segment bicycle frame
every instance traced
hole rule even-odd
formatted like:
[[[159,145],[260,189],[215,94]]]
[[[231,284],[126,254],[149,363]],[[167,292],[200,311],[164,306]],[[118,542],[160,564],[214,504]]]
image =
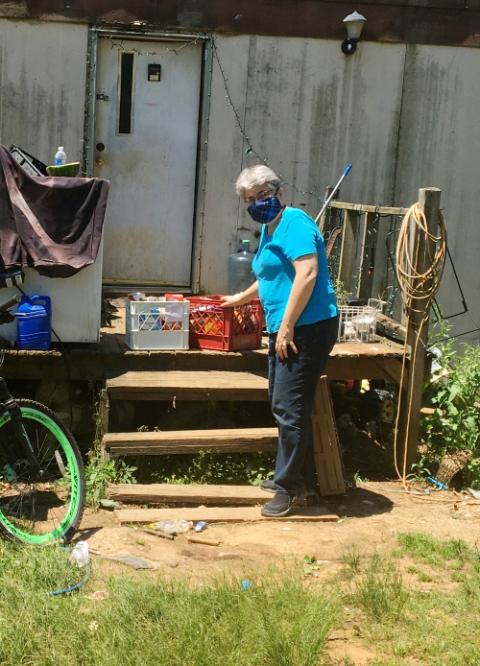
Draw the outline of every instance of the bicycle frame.
[[[9,413],[12,423],[18,438],[22,445],[23,450],[33,469],[37,472],[41,472],[41,467],[33,448],[23,423],[20,407],[8,389],[7,385],[4,378],[0,377],[0,418],[5,412]]]

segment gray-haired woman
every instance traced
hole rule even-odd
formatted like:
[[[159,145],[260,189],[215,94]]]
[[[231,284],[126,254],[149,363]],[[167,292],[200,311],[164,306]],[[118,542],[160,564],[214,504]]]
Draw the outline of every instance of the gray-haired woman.
[[[275,493],[274,498],[262,507],[262,515],[273,517],[287,516],[311,494],[315,493],[315,482],[311,418],[316,384],[336,340],[338,327],[338,313],[335,295],[329,276],[323,238],[313,220],[301,209],[286,206],[282,201],[283,191],[279,177],[266,165],[258,165],[243,170],[236,181],[236,191],[248,207],[249,215],[262,226],[259,245],[252,267],[257,279],[251,286],[241,293],[224,297],[223,306],[232,306],[246,303],[259,295],[264,310],[269,338],[268,368],[269,372],[269,395],[272,412],[278,426],[279,434],[274,479],[262,481],[262,488]]]

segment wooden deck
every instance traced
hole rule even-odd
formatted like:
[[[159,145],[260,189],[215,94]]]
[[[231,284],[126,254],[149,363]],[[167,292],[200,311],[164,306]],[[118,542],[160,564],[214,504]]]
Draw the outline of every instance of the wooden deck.
[[[185,371],[218,370],[237,372],[265,372],[267,365],[267,340],[264,339],[262,349],[242,352],[224,352],[204,350],[146,351],[132,351],[127,348],[124,338],[124,319],[120,304],[118,308],[102,329],[100,342],[93,344],[75,344],[55,345],[50,351],[6,350],[1,374],[7,378],[28,379],[90,380],[101,381],[127,371],[181,370]],[[389,379],[399,382],[403,347],[384,338],[372,343],[337,343],[325,370],[330,379]]]

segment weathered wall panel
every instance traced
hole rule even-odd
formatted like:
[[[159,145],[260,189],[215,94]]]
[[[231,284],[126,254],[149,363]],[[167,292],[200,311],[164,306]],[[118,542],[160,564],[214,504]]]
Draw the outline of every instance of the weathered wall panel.
[[[0,142],[7,145],[15,143],[45,162],[51,163],[57,146],[64,144],[69,161],[81,160],[82,150],[86,64],[87,26],[50,23],[32,23],[0,20]]]
[[[239,202],[235,192],[234,183],[241,167],[244,144],[235,116],[228,102],[220,69],[215,57],[213,67],[210,114],[205,191],[205,207],[200,274],[200,285],[202,290],[210,292],[226,289],[226,274],[227,256],[236,249],[236,232]],[[232,101],[239,114],[240,120],[244,123],[250,37],[238,37],[230,39],[216,38],[216,45],[218,56],[225,74]]]
[[[325,186],[336,181],[348,162],[354,162],[354,168],[343,189],[342,196],[371,203],[390,203],[392,193],[405,46],[362,44],[355,58],[345,59],[335,42],[329,41],[251,37],[249,42],[242,38],[217,38],[218,52],[227,76],[232,97],[247,134],[256,152],[286,180],[286,201],[302,206],[312,214],[316,214],[321,206]],[[238,209],[234,192],[234,182],[241,168],[260,162],[255,154],[248,154],[232,109],[227,101],[216,64],[214,72],[209,140],[206,220],[201,285],[207,292],[226,288],[226,256],[235,249],[239,238],[254,239],[259,226],[251,221],[242,204]]]
[[[416,201],[418,187],[436,186],[442,189],[441,201],[449,232],[449,245],[471,312],[454,320],[456,333],[480,327],[480,273],[477,268],[480,254],[479,208],[480,194],[479,178],[480,128],[478,113],[480,102],[479,56],[475,51],[445,47],[408,46],[407,53],[395,197],[395,204],[408,205]],[[445,316],[462,310],[461,298],[451,268],[447,265],[439,299]],[[480,339],[478,331],[475,339]]]

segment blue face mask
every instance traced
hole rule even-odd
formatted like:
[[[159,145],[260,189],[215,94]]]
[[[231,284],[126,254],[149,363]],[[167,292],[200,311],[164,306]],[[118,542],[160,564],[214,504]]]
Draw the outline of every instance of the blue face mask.
[[[278,197],[275,196],[270,198],[253,201],[248,207],[248,212],[253,220],[261,224],[267,224],[273,221],[281,211],[283,207]]]

